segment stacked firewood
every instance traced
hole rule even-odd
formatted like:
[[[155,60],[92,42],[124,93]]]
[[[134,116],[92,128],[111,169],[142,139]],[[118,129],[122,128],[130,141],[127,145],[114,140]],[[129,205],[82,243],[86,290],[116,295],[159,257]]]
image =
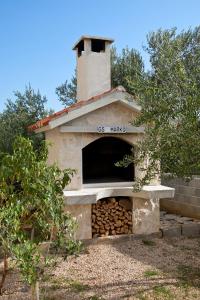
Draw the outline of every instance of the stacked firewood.
[[[95,204],[92,205],[92,231],[93,237],[113,235],[123,234],[127,234],[132,233],[132,203],[130,199],[126,198],[116,197],[118,198],[107,198],[100,200]]]

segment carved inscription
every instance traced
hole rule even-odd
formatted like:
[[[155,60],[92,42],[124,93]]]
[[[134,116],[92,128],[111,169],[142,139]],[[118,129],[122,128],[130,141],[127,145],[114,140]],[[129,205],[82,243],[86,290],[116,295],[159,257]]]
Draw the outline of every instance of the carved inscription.
[[[97,127],[97,132],[102,133],[126,133],[127,131],[126,126],[117,125],[109,126],[108,126],[101,125]]]

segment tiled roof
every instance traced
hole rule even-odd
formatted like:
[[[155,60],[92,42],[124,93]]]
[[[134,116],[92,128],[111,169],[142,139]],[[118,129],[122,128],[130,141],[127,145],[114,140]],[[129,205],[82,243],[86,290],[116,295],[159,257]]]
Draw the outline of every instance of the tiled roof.
[[[42,119],[38,121],[34,124],[29,126],[28,129],[28,130],[33,131],[48,125],[50,121],[59,117],[70,112],[71,111],[75,110],[85,105],[87,105],[94,102],[107,95],[108,94],[115,92],[113,91],[118,91],[125,92],[125,89],[121,86],[114,88],[107,91],[91,98],[87,100],[84,100],[77,102],[69,107],[63,109],[53,114]]]

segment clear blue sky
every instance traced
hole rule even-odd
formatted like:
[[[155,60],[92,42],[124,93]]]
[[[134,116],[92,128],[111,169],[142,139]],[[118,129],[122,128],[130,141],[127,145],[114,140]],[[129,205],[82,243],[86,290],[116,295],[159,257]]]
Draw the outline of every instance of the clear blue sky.
[[[152,0],[0,0],[0,112],[5,106],[5,100],[9,98],[13,99],[13,90],[24,91],[25,85],[31,84],[34,89],[39,89],[42,95],[46,95],[48,99],[48,107],[58,110],[62,107],[55,95],[55,88],[67,79],[71,78],[75,65],[75,55],[71,48],[75,41],[83,34],[99,35],[111,37],[115,39],[115,44],[119,52],[126,45],[141,51],[146,39],[146,34],[159,28],[170,28],[175,26],[180,30],[196,26],[200,24],[200,0]],[[148,61],[147,56],[143,53],[145,61]]]

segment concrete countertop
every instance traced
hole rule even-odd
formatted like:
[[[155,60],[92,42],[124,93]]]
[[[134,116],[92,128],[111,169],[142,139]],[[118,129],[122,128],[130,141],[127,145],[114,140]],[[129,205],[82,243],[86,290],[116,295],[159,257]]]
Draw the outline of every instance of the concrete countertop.
[[[144,186],[140,192],[133,192],[133,188],[130,184],[130,186],[120,187],[115,186],[95,188],[89,187],[90,188],[85,188],[78,190],[74,190],[64,191],[64,201],[66,205],[92,204],[97,202],[99,200],[108,197],[115,197],[119,196],[123,197],[135,197],[147,199],[164,198],[174,198],[175,189],[161,185],[148,185]]]

